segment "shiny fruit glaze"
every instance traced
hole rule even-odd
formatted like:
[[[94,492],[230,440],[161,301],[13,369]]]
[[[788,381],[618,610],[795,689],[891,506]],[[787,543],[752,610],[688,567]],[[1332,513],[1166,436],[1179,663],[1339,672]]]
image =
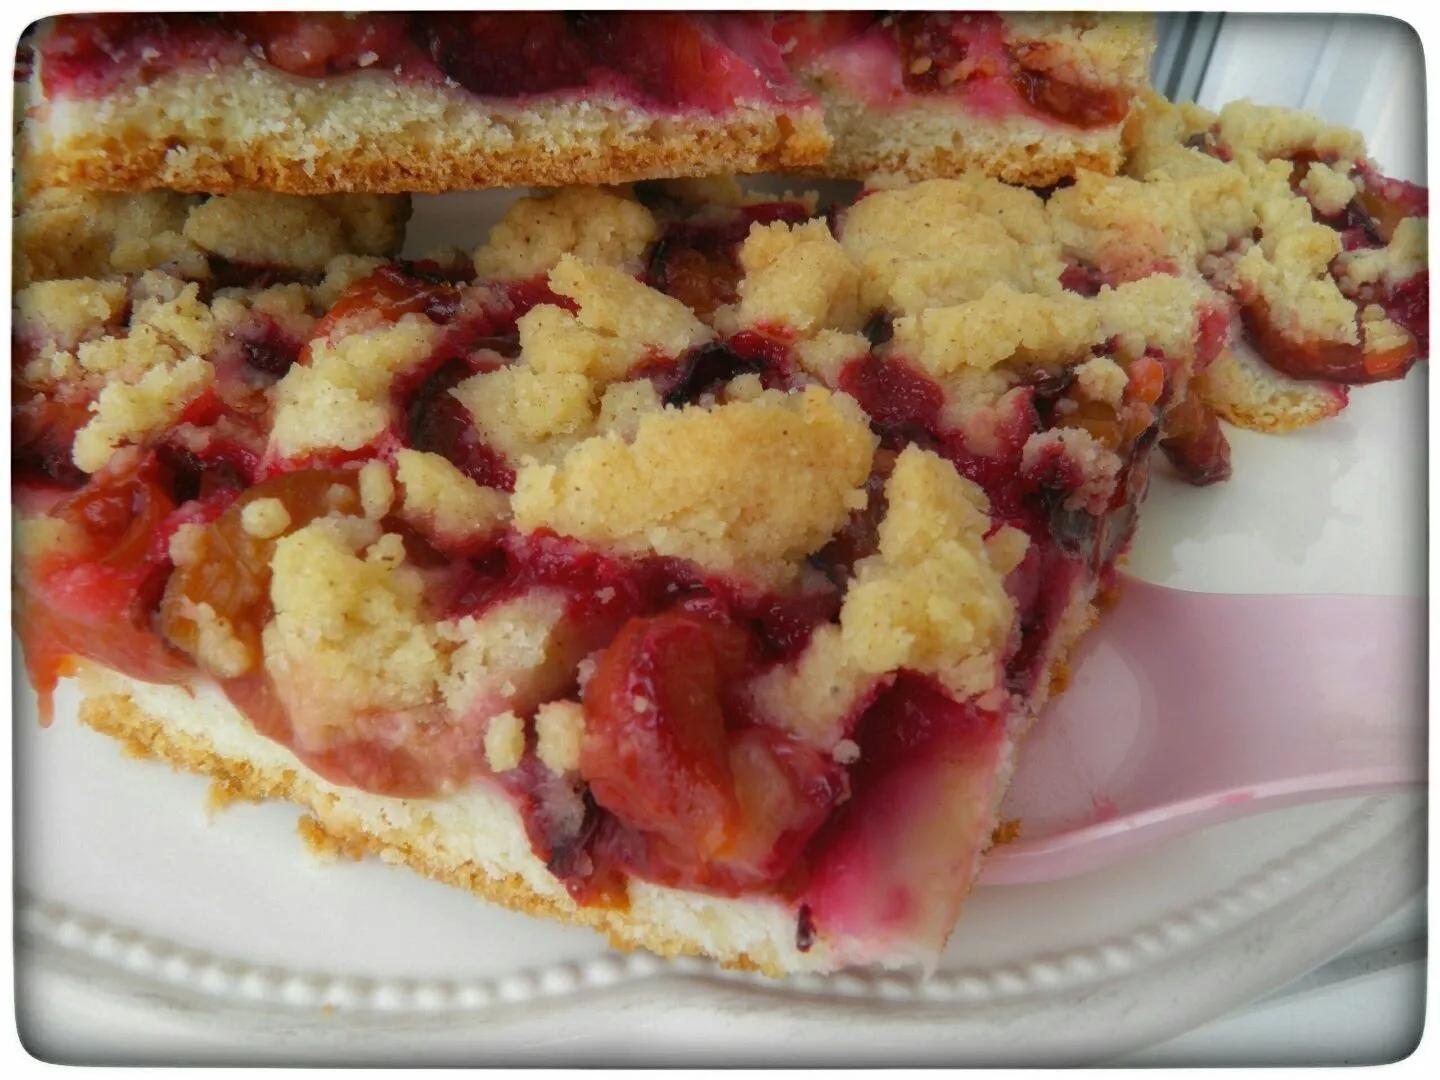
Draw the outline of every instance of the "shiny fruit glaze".
[[[1016,67],[1011,76],[1011,84],[1023,99],[1036,110],[1070,125],[1084,129],[1113,125],[1125,119],[1129,112],[1131,96],[1127,91],[1112,87],[1098,87],[1065,79],[1045,70],[1026,66],[1023,52],[1017,56]]]
[[[861,753],[851,772],[851,797],[831,816],[805,853],[810,875],[800,895],[812,926],[825,934],[864,942],[881,957],[892,945],[921,943],[938,948],[951,930],[993,823],[993,801],[1004,736],[1004,715],[953,701],[937,685],[913,673],[902,673],[860,719],[854,736]]]
[[[606,650],[585,690],[586,729],[580,767],[598,804],[665,851],[706,864],[731,842],[738,828],[739,806],[730,767],[721,692],[746,670],[748,643],[743,632],[723,622],[713,622],[681,610],[629,621]]]
[[[1382,351],[1366,351],[1362,343],[1353,344],[1333,341],[1297,341],[1277,325],[1265,300],[1257,297],[1242,305],[1242,318],[1251,340],[1265,361],[1286,375],[1303,380],[1321,380],[1345,384],[1359,384],[1401,378],[1420,357],[1415,340]]]
[[[737,287],[742,274],[738,256],[740,247],[755,223],[766,224],[779,221],[798,225],[812,215],[803,203],[778,201],[741,207],[723,222],[674,221],[670,223],[650,250],[644,279],[646,284],[679,300],[701,317],[711,314],[717,307],[735,302],[738,297]]]
[[[893,107],[915,98],[944,96],[963,103],[969,112],[1002,119],[1011,114],[1027,115],[1084,129],[1115,125],[1127,116],[1133,94],[1123,87],[1093,85],[1068,77],[1067,59],[1046,42],[1012,41],[1002,16],[984,12],[929,12],[884,14],[840,13],[777,16],[771,32],[797,70],[811,71],[840,84],[875,108]]]
[[[171,71],[210,63],[235,64],[257,57],[292,76],[315,79],[375,71],[398,79],[461,88],[480,97],[510,99],[562,93],[616,96],[654,109],[718,113],[741,103],[801,98],[756,15],[607,12],[463,12],[338,14],[281,12],[196,15],[60,16],[40,45],[41,74],[47,94],[89,97],[105,94],[131,79],[144,83]]]
[[[735,690],[755,669],[754,641],[741,627],[715,611],[683,606],[628,622],[604,652],[585,690],[586,729],[580,765],[596,804],[608,815],[591,849],[592,873],[604,878],[608,866],[664,883],[729,893],[775,885],[790,871],[803,847],[844,790],[842,769],[809,747],[776,729],[746,723]],[[574,883],[582,895],[587,882]]]
[[[1168,412],[1165,423],[1165,433],[1159,444],[1175,468],[1187,482],[1202,486],[1228,479],[1231,474],[1230,447],[1216,415],[1197,397],[1193,395]]]
[[[190,664],[156,635],[152,620],[169,568],[168,541],[175,524],[176,505],[170,491],[171,476],[157,456],[148,454],[127,468],[95,475],[86,486],[49,509],[49,516],[63,523],[74,542],[40,555],[21,573],[20,613],[17,624],[30,676],[41,698],[42,715],[49,716],[50,698],[59,678],[73,668],[73,657],[82,657],[150,682],[179,682],[190,675]]]

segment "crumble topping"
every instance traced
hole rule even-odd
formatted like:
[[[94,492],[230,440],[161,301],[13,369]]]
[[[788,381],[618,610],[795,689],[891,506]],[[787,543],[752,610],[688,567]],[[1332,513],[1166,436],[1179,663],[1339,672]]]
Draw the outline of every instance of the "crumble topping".
[[[484,749],[488,765],[495,773],[504,773],[519,766],[525,749],[525,722],[513,712],[507,710],[491,717],[485,726]]]
[[[550,771],[558,775],[576,771],[579,767],[585,721],[583,705],[575,701],[553,701],[540,706],[536,714],[537,755]]]
[[[480,486],[441,455],[401,448],[395,455],[395,479],[401,487],[401,513],[405,520],[425,534],[441,541],[459,541],[492,534],[508,516],[508,498],[503,492]]]
[[[519,199],[490,231],[487,243],[478,249],[473,260],[477,275],[501,279],[529,279],[548,272],[567,254],[587,263],[636,270],[648,245],[658,236],[658,227],[649,210],[624,194],[602,188],[572,187],[544,196]]]
[[[574,627],[565,617],[566,599],[563,591],[548,589],[534,589],[516,598],[493,605],[482,613],[437,624],[436,633],[451,651],[446,670],[440,675],[439,689],[449,713],[456,718],[487,716],[508,709],[527,715],[541,703],[561,695],[573,677],[576,664],[586,651]]]
[[[93,416],[76,434],[72,454],[75,465],[86,473],[94,473],[104,466],[121,446],[141,441],[149,435],[171,425],[197,395],[214,381],[214,368],[196,355],[175,363],[163,363],[150,368],[134,382],[112,380],[104,386],[93,405]]]
[[[189,280],[211,277],[211,256],[233,263],[302,271],[320,271],[331,258],[347,254],[389,255],[399,250],[410,204],[406,196],[341,195],[306,198],[263,192],[246,192],[210,197],[162,191],[118,193],[51,188],[26,196],[14,221],[14,269],[16,286],[54,278],[93,277],[163,268]]]
[[[575,443],[609,424],[633,428],[637,415],[659,405],[652,389],[609,387],[642,361],[675,357],[713,335],[682,303],[646,286],[615,268],[587,265],[566,254],[550,275],[550,285],[557,293],[579,303],[575,314],[553,305],[538,305],[517,322],[521,355],[516,363],[466,379],[451,392],[467,409],[485,440],[514,462],[529,458],[553,460]]]
[[[821,330],[854,331],[864,322],[859,299],[859,272],[823,221],[813,220],[793,226],[783,222],[753,225],[739,252],[739,262],[745,274],[738,286],[740,299],[732,315],[716,317],[726,329],[782,327],[805,339]]]
[[[1022,50],[1028,45],[1041,46],[1055,56],[1044,67],[1064,75],[1071,81],[1104,85],[1115,84],[1139,86],[1145,82],[1152,49],[1152,14],[1107,12],[1103,17],[1061,12],[1005,12],[1006,39]],[[1026,61],[1035,67],[1035,58]]]
[[[421,606],[422,580],[412,568],[396,562],[395,540],[385,545],[377,527],[356,518],[322,518],[278,540],[274,550],[270,594],[275,616],[261,634],[266,662],[304,744],[318,747],[345,731],[356,715],[377,709],[400,711],[433,703],[444,666],[435,627],[425,619]]]
[[[209,603],[197,603],[183,597],[178,606],[178,615],[192,624],[195,630],[194,657],[204,669],[222,678],[234,678],[245,674],[253,668],[256,660],[249,646],[238,636],[229,620],[217,613]]]
[[[1103,356],[1090,359],[1075,368],[1076,382],[1083,394],[1091,400],[1116,405],[1120,404],[1128,382],[1128,375],[1111,357]]]
[[[866,310],[887,309],[899,315],[917,314],[926,309],[978,299],[994,284],[1005,284],[1020,292],[1060,292],[1059,275],[1063,267],[1042,200],[1032,192],[974,174],[959,179],[926,181],[902,188],[877,191],[862,198],[841,217],[840,244],[861,270],[861,303]]]
[[[1352,294],[1366,285],[1379,283],[1392,288],[1428,268],[1428,252],[1427,219],[1410,217],[1401,220],[1396,226],[1390,240],[1384,247],[1359,249],[1340,253],[1336,260],[1336,273],[1342,289]]]
[[[902,354],[916,358],[926,369],[939,376],[949,375],[965,365],[985,369],[1007,361],[1049,364],[1064,361],[1084,352],[1099,334],[1099,310],[1095,303],[1071,292],[1048,295],[1018,291],[1003,283],[991,286],[980,298],[953,306],[932,308],[895,320],[895,346]]]
[[[1058,428],[1032,435],[1023,447],[1021,468],[1024,473],[1042,475],[1050,470],[1057,459],[1073,464],[1080,481],[1065,497],[1065,506],[1070,509],[1083,509],[1094,515],[1103,515],[1113,496],[1121,465],[1118,456],[1102,444],[1088,431],[1082,428]]]
[[[516,525],[527,532],[543,527],[624,553],[670,555],[690,559],[709,569],[735,572],[774,584],[794,577],[795,562],[820,547],[864,499],[863,485],[869,473],[875,442],[864,416],[851,398],[811,387],[791,395],[767,390],[756,398],[707,408],[668,409],[642,416],[631,443],[612,433],[582,441],[553,466],[529,462],[518,471],[513,502]]]
[[[382,435],[392,421],[390,387],[395,376],[425,361],[433,352],[441,329],[420,314],[407,314],[392,325],[348,334],[337,341],[317,339],[310,343],[310,362],[293,364],[275,388],[274,420],[270,436],[270,454],[282,458],[295,458],[309,451],[331,448],[355,451]]]
[[[277,498],[256,498],[245,505],[241,512],[242,527],[249,535],[261,539],[271,539],[280,536],[289,528],[291,521],[290,515],[283,502]],[[176,557],[174,545],[172,541],[172,557]],[[176,562],[182,561],[177,557]]]
[[[618,268],[588,264],[569,254],[561,257],[549,275],[549,285],[557,294],[574,300],[580,308],[574,318],[574,328],[586,332],[547,347],[555,349],[576,348],[583,339],[581,350],[597,358],[588,365],[613,379],[646,355],[676,356],[688,348],[710,339],[712,333],[682,302],[646,286]],[[564,359],[555,359],[550,366],[567,367]]]
[[[547,303],[531,309],[518,323],[521,359],[507,367],[470,377],[452,390],[488,443],[513,461],[529,458],[554,459],[578,441],[595,433],[599,417],[622,426],[634,426],[635,416],[659,402],[638,389],[618,390],[607,407],[608,384],[620,379],[641,361],[674,357],[714,336],[684,305],[610,266],[591,266],[566,254],[550,273],[550,288],[580,305],[576,313]]]
[[[747,689],[747,694],[760,716],[768,722],[823,750],[833,748],[843,733],[845,720],[861,697],[875,682],[876,676],[854,658],[839,626],[828,624],[816,628],[803,652],[791,662],[776,666],[755,679]]]
[[[122,282],[89,279],[41,281],[20,290],[15,297],[16,332],[21,336],[45,342],[60,349],[71,350],[83,340],[95,336],[114,324],[122,314],[128,299],[128,291]]]
[[[835,388],[839,385],[840,372],[849,362],[866,355],[870,348],[869,342],[862,334],[841,332],[834,330],[822,330],[813,337],[800,340],[795,345],[795,357],[801,368],[830,388]]]
[[[381,520],[390,509],[395,497],[394,482],[389,464],[382,460],[377,459],[366,462],[360,469],[357,478],[361,506],[364,516],[372,520]]]
[[[399,250],[403,224],[409,213],[408,198],[392,196],[340,195],[306,197],[263,192],[239,192],[207,199],[190,210],[182,229],[183,237],[202,251],[237,263],[315,271],[323,270],[331,259],[343,254],[384,255]]]
[[[1324,163],[1317,161],[1310,164],[1299,186],[1316,210],[1327,216],[1335,216],[1344,211],[1357,193],[1357,186],[1346,172],[1332,168]]]
[[[1244,99],[1228,103],[1219,113],[1218,132],[1221,143],[1229,148],[1247,150],[1265,159],[1291,157],[1302,151],[1311,151],[1319,155],[1352,162],[1364,156],[1363,138],[1355,130],[1329,124],[1315,115],[1291,108],[1257,105]]]
[[[852,663],[873,674],[905,668],[933,675],[959,697],[975,696],[995,687],[998,672],[997,657],[1011,630],[1015,609],[1000,576],[990,564],[983,538],[989,527],[988,503],[981,488],[957,474],[952,464],[935,454],[910,445],[899,456],[885,488],[888,510],[879,527],[879,552],[858,563],[840,614],[842,640]]]
[[[1201,305],[1214,294],[1203,283],[1193,278],[1156,274],[1143,279],[1124,283],[1114,288],[1104,287],[1094,299],[1099,311],[1100,340],[1110,342],[1117,355],[1126,360],[1134,359],[1149,350],[1158,350],[1168,356],[1177,358],[1194,356],[1198,331],[1197,325]]]

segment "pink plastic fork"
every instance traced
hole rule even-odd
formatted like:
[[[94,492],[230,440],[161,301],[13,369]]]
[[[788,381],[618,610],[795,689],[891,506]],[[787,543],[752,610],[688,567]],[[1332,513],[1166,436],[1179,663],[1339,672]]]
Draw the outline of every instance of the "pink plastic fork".
[[[1015,884],[1065,878],[1103,866],[1163,837],[1268,809],[1321,799],[1399,789],[1426,783],[1424,601],[1411,597],[1204,594],[1165,588],[1131,579],[1124,583],[1119,604],[1100,623],[1075,659],[1073,684],[1047,710],[1022,746],[1016,775],[1001,816],[1021,822],[1020,838],[990,853],[980,878],[984,884]]]

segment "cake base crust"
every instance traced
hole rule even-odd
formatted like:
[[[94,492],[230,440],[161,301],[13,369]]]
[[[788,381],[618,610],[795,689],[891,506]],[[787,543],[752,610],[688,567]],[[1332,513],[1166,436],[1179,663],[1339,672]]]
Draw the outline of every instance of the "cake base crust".
[[[742,104],[723,116],[655,114],[616,99],[559,100],[491,107],[461,90],[397,82],[379,73],[361,72],[330,80],[304,80],[249,61],[238,67],[168,75],[150,84],[97,99],[42,100],[38,93],[21,144],[27,183],[131,191],[159,188],[216,195],[249,188],[305,195],[345,192],[404,193],[535,185],[617,184],[644,179],[746,173],[820,165],[831,147],[819,109]]]
[[[1226,349],[1195,382],[1195,393],[1222,418],[1242,428],[1267,433],[1280,433],[1305,428],[1335,415],[1347,405],[1348,393],[1344,386],[1327,382],[1305,382],[1293,379],[1240,351]]]
[[[510,909],[601,931],[618,950],[646,949],[662,956],[708,956],[730,969],[759,971],[774,978],[801,971],[828,971],[843,965],[844,959],[820,940],[806,953],[795,948],[795,913],[777,902],[719,897],[632,882],[629,909],[577,906],[533,854],[518,815],[501,796],[473,787],[462,798],[408,799],[376,795],[330,784],[300,764],[287,750],[255,733],[217,692],[144,684],[89,666],[81,673],[87,695],[78,713],[82,723],[121,742],[129,754],[211,778],[218,802],[284,800],[298,804],[310,814],[300,830],[309,846],[354,856],[368,853]]]
[[[977,171],[1009,183],[1043,188],[1087,170],[1113,176],[1123,163],[1122,123],[1090,131],[1062,128],[1020,116],[998,124],[974,119],[949,102],[921,103],[897,109],[874,109],[834,88],[816,88],[825,106],[827,126],[836,141],[822,171],[831,176],[864,179],[877,174],[896,174],[915,180],[958,177],[968,171]]]

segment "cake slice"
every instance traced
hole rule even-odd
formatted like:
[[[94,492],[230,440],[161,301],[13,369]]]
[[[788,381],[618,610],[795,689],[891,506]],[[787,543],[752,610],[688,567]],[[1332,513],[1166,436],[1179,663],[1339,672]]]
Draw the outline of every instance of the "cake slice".
[[[774,974],[860,964],[933,965],[990,842],[1019,739],[1051,692],[1133,532],[1157,438],[1224,336],[1225,305],[1197,275],[1164,270],[1081,293],[1054,207],[1035,193],[973,175],[868,192],[850,206],[746,195],[730,184],[668,186],[645,197],[590,187],[517,202],[466,267],[338,259],[322,279],[209,287],[165,273],[39,282],[17,296],[19,634],[41,697],[72,673],[87,691],[81,720],[175,766],[209,773],[230,796],[294,799],[306,807],[311,842],[378,854],[512,907],[599,928],[621,946],[703,955]]]
[[[1106,237],[1088,257],[1098,280],[1124,278],[1133,259],[1146,266],[1157,257],[1194,265],[1233,300],[1240,317],[1235,344],[1207,371],[1196,396],[1236,425],[1273,432],[1306,426],[1343,410],[1353,385],[1400,378],[1428,352],[1428,193],[1420,186],[1384,177],[1368,157],[1359,133],[1329,125],[1304,112],[1234,101],[1216,114],[1151,97],[1133,118],[1127,173],[1133,183],[1083,175],[1075,186],[1055,195]],[[1143,222],[1161,222],[1147,232]]]
[[[820,164],[829,146],[821,111],[786,70],[760,16],[737,13],[593,12],[445,13],[264,13],[62,16],[42,22],[32,45],[28,117],[20,145],[40,183],[98,189],[221,192],[252,188],[299,194],[413,192],[535,184],[611,183],[648,177],[753,171]]]
[[[1154,38],[1149,18],[1123,15],[791,13],[351,13],[62,16],[42,22],[29,48],[20,97],[28,104],[21,145],[30,169],[45,184],[116,190],[230,191],[244,188],[299,193],[443,191],[456,188],[601,183],[774,170],[799,170],[859,178],[886,171],[924,179],[976,170],[1014,182],[1049,186],[1085,167],[1113,174],[1122,162],[1121,130],[1145,79]]]
[[[824,169],[828,175],[865,178],[877,173],[897,173],[916,179],[953,176],[972,169],[1012,182],[1041,188],[1073,176],[1082,168],[1113,175],[1124,160],[1122,133],[1139,93],[1148,87],[1148,68],[1154,45],[1153,18],[1136,14],[940,12],[809,12],[777,15],[773,31],[792,68],[823,103],[834,147]]]
[[[156,191],[132,194],[49,188],[30,192],[18,203],[12,224],[12,271],[16,290],[43,280],[107,276],[162,269],[187,280],[233,283],[320,277],[329,261],[340,256],[393,256],[399,251],[410,211],[409,196],[340,195],[308,198],[251,191],[216,197]]]

